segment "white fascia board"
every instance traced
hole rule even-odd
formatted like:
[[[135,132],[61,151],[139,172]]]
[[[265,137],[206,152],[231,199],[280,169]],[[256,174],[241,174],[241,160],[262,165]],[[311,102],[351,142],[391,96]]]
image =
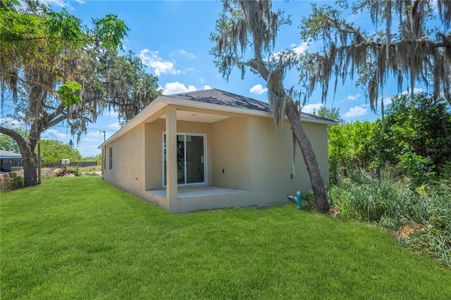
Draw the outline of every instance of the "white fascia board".
[[[164,101],[162,101],[161,97],[162,96],[158,97],[127,123],[104,142],[97,148],[101,148],[112,142],[124,134],[143,122],[151,116],[162,108],[167,105]]]

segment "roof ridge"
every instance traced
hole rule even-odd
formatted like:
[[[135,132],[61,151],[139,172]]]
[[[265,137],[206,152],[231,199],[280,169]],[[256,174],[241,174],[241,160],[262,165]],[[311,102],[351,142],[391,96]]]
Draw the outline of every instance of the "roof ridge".
[[[211,87],[213,88],[199,90],[183,92],[166,95],[164,94],[161,96],[167,96],[165,97],[173,96],[189,94],[201,92],[205,91],[209,91],[214,90],[230,94],[240,97],[242,97],[258,102],[265,104],[269,104],[269,102],[267,102],[253,98],[235,93],[217,88],[215,87]]]

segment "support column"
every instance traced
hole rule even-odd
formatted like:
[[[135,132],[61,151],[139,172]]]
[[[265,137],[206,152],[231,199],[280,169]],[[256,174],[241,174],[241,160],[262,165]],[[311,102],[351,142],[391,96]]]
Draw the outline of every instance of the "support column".
[[[169,211],[176,211],[177,191],[177,151],[176,146],[177,142],[177,138],[176,109],[173,107],[169,107],[167,111],[165,116],[166,120],[166,163],[167,167],[166,174],[166,192],[168,204]]]

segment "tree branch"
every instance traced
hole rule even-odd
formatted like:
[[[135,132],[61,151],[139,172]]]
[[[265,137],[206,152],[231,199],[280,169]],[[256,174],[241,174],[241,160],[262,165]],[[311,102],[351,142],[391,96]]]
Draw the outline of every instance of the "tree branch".
[[[10,137],[17,143],[21,150],[22,153],[25,147],[28,151],[29,149],[27,142],[24,137],[22,137],[19,133],[14,130],[1,126],[0,127],[0,133],[4,134]]]

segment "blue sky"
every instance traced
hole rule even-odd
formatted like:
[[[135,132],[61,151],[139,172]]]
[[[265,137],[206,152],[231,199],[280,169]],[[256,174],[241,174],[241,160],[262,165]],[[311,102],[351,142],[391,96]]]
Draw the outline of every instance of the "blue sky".
[[[124,42],[124,50],[131,50],[140,56],[148,71],[158,76],[160,85],[166,94],[214,87],[261,100],[267,101],[266,87],[262,79],[248,72],[243,81],[238,71],[232,73],[228,82],[220,76],[213,63],[213,57],[208,53],[213,44],[208,37],[214,29],[215,23],[222,4],[218,1],[132,1],[46,0],[52,7],[59,9],[63,6],[86,24],[90,24],[92,18],[99,18],[110,13],[115,14],[125,21],[130,30]],[[363,89],[357,88],[351,80],[343,86],[339,86],[335,97],[331,94],[326,103],[322,104],[317,92],[307,103],[305,110],[309,111],[322,105],[339,107],[346,121],[363,120],[373,120],[378,117],[369,109]],[[294,48],[303,51],[309,47],[300,40],[298,26],[301,18],[310,12],[310,1],[276,1],[273,7],[282,9],[291,16],[292,26],[283,26],[276,43],[277,49]],[[76,146],[84,156],[98,155],[99,151],[97,147],[103,140],[102,130],[106,131],[107,138],[119,128],[116,114],[107,112],[90,126],[87,134],[81,137],[81,142]],[[45,132],[44,138],[51,138],[68,142],[71,137],[65,125],[59,125]],[[295,85],[297,81],[296,72],[287,75],[286,83]],[[393,95],[396,91],[395,87],[389,83],[384,90],[384,95]],[[368,19],[362,16],[354,22],[365,25]]]

